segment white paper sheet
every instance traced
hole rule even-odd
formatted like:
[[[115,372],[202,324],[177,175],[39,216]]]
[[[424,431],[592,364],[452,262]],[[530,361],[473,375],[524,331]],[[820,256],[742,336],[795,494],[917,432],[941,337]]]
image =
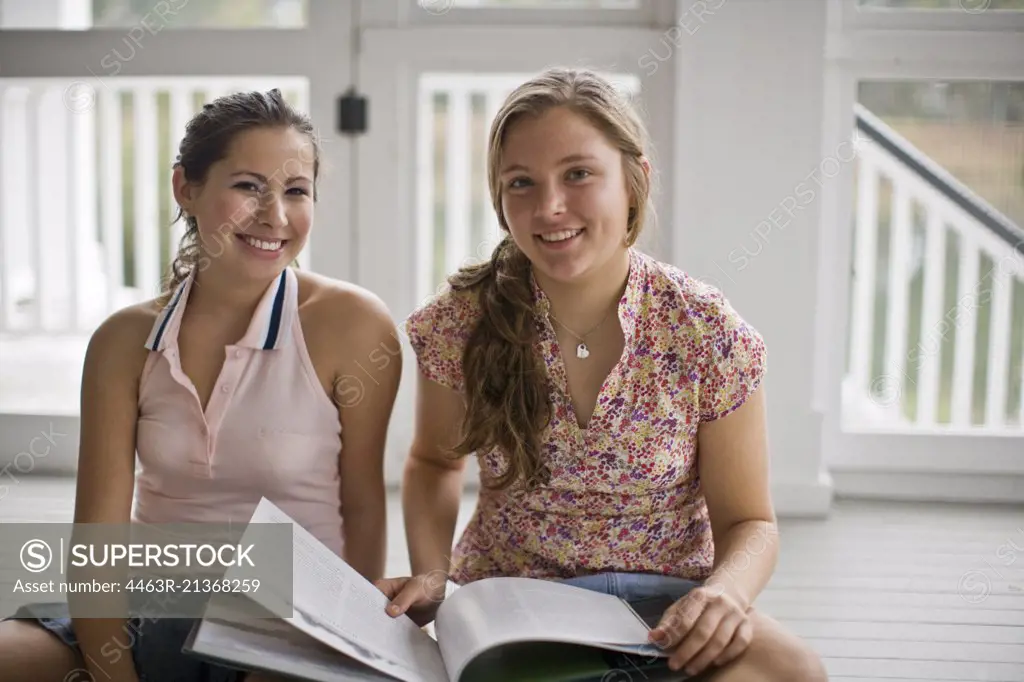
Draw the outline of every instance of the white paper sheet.
[[[437,643],[406,616],[390,617],[385,610],[388,601],[382,592],[265,498],[257,505],[251,523],[293,523],[293,617],[286,620],[302,631],[356,659],[407,682],[447,682],[448,678]]]

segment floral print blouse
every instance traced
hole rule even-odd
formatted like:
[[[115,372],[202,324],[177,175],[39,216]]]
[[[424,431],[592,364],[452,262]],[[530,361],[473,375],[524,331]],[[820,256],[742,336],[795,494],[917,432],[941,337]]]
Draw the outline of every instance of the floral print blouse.
[[[504,492],[481,488],[476,510],[452,552],[451,579],[458,584],[493,576],[560,578],[605,571],[654,573],[704,581],[710,574],[714,552],[710,525],[697,467],[697,431],[699,424],[725,416],[741,405],[763,380],[767,354],[761,335],[738,315],[719,290],[633,248],[630,252],[630,271],[618,312],[625,339],[624,354],[603,385],[592,417],[584,430],[578,426],[568,394],[565,369],[549,315],[549,301],[532,277],[538,338],[536,352],[543,358],[551,387],[553,417],[541,440],[551,478],[543,485],[527,493],[520,485]],[[461,360],[464,345],[480,313],[475,292],[445,289],[415,310],[405,325],[423,375],[454,390],[463,391]],[[501,452],[477,453],[482,475],[496,475],[505,469]]]

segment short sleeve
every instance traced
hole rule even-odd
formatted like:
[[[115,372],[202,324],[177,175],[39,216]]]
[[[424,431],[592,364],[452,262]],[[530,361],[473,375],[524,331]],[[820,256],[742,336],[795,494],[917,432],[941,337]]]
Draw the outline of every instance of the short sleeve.
[[[716,420],[729,414],[741,406],[761,384],[766,371],[767,356],[765,343],[760,333],[743,319],[719,291],[707,299],[705,338],[705,348],[707,360],[700,395],[700,420],[705,421]]]
[[[415,310],[405,321],[404,327],[416,357],[418,367],[424,376],[438,383],[458,391],[463,391],[462,357],[466,342],[476,323],[477,317],[474,294],[464,291],[455,291],[447,288]]]

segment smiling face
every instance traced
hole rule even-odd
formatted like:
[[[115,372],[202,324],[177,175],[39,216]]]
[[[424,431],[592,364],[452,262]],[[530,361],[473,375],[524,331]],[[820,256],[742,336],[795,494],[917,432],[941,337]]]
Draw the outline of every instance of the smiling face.
[[[234,276],[256,279],[271,279],[295,259],[304,246],[313,223],[314,162],[310,138],[295,129],[284,127],[251,128],[238,134],[228,146],[225,156],[211,165],[203,183],[187,183],[180,168],[175,169],[174,184],[175,196],[182,208],[197,220],[200,242],[210,266],[230,270]]]
[[[624,252],[631,197],[627,188],[622,153],[587,119],[565,107],[555,107],[536,117],[523,117],[511,126],[505,138],[499,173],[502,212],[513,239],[532,263],[539,276],[566,283],[581,280]]]

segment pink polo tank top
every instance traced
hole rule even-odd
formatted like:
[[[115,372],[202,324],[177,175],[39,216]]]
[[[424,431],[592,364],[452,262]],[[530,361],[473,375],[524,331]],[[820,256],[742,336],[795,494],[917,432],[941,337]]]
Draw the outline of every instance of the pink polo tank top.
[[[178,332],[194,279],[184,280],[156,321],[145,346],[151,350],[140,379],[137,433],[137,464],[133,518],[142,523],[247,522],[262,495],[269,499],[340,556],[342,551],[342,521],[340,504],[339,459],[342,445],[339,412],[319,383],[305,344],[298,313],[298,279],[292,268],[287,268],[266,290],[242,339],[225,348],[225,360],[204,413],[194,386],[180,365]]]

